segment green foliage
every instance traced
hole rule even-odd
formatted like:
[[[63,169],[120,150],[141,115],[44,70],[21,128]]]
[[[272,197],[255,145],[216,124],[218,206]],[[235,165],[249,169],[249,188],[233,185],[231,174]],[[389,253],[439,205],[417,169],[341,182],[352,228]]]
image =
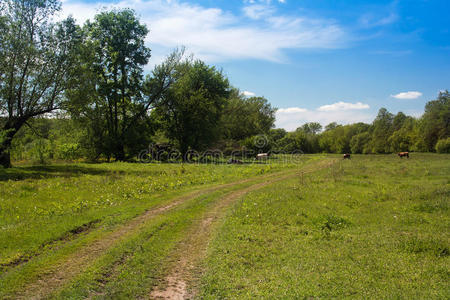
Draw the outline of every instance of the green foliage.
[[[314,122],[309,122],[311,123],[306,123],[300,128],[307,134],[312,134],[314,135],[320,133],[320,132],[322,129],[322,127],[320,123]]]
[[[86,149],[83,149],[80,142],[84,134],[84,130],[78,126],[73,120],[64,117],[62,118],[51,118],[53,119],[42,118],[30,120],[27,126],[22,127],[16,135],[12,145],[11,152],[12,158],[17,161],[21,161],[25,160],[37,163],[44,163],[50,160],[75,160],[86,156]]]
[[[437,153],[450,153],[450,137],[446,139],[442,139],[437,142],[435,148]]]
[[[123,10],[103,12],[95,16],[94,22],[85,24],[84,60],[79,71],[83,75],[78,82],[78,86],[67,94],[72,98],[72,104],[69,109],[74,117],[87,125],[87,135],[84,141],[86,148],[93,149],[89,156],[95,158],[102,154],[108,157],[112,156],[117,160],[124,160],[130,155],[134,155],[149,142],[148,137],[144,134],[149,131],[145,113],[148,109],[148,100],[143,94],[143,68],[147,63],[150,56],[150,50],[144,44],[144,40],[148,32],[147,26],[140,24],[133,10],[125,9]]]
[[[65,143],[58,146],[57,152],[59,153],[58,157],[64,160],[74,160],[78,158],[80,158],[80,154],[81,148],[79,143]]]
[[[268,132],[268,137],[272,144],[272,150],[276,152],[280,152],[283,151],[283,148],[281,144],[281,140],[287,135],[287,131],[281,128],[276,128],[278,129],[270,129],[269,134]]]
[[[439,93],[438,99],[428,102],[425,107],[425,112],[422,118],[421,129],[423,136],[424,141],[427,151],[434,151],[436,143],[441,139],[444,139],[450,136],[450,93],[447,91]]]
[[[306,152],[309,147],[307,134],[300,130],[298,130],[293,132],[288,132],[284,137],[279,140],[279,146],[282,150],[283,151],[287,153],[299,153]]]
[[[407,117],[400,112],[394,119],[394,123],[393,126],[395,131],[392,134],[388,139],[388,143],[390,144],[390,152],[396,152],[409,151],[413,149],[414,141],[416,140],[415,129],[415,120],[411,117]],[[398,120],[399,114],[401,119],[401,124]]]
[[[348,153],[353,150],[352,145],[355,151],[359,151],[354,153],[363,153],[363,148],[362,143],[366,143],[370,141],[370,140],[366,138],[366,135],[362,135],[356,139],[352,141],[353,137],[360,134],[367,132],[371,129],[369,125],[362,123],[356,123],[356,124],[341,126],[343,125],[334,125],[330,127],[319,136],[319,143],[321,150],[325,152],[340,153]]]
[[[350,143],[351,152],[354,153],[359,153],[359,154],[363,153],[365,154],[370,153],[370,142],[371,136],[369,132],[362,132],[352,137]]]
[[[53,18],[60,8],[60,1],[54,0],[30,1],[32,0],[18,1],[6,0],[1,2],[0,19],[0,55],[2,59],[0,65],[0,110],[6,119],[2,124],[2,129],[9,131],[0,146],[0,164],[10,167],[9,152],[14,136],[29,119],[48,113],[63,106],[66,99],[63,95],[63,91],[72,85],[75,67],[78,62],[78,49],[81,42],[81,33],[73,18],[68,18],[56,24]]]
[[[166,91],[161,102],[155,110],[152,115],[161,120],[168,137],[175,141],[179,149],[184,156],[189,149],[198,150],[202,150],[211,145],[220,139],[221,125],[220,120],[229,97],[230,89],[228,80],[221,71],[216,70],[216,68],[208,66],[203,62],[198,60],[193,62],[187,61],[178,65],[174,75],[176,79],[171,88]]]
[[[373,128],[371,143],[372,145],[372,153],[389,153],[390,151],[388,140],[393,131],[393,122],[394,116],[390,113],[385,108],[381,108],[379,111],[377,116],[372,124]]]
[[[4,143],[5,141],[8,137],[8,133],[13,130],[11,129],[7,129],[9,130],[0,130],[0,144]]]
[[[247,98],[243,95],[237,89],[233,89],[229,99],[226,104],[223,114],[222,113],[223,132],[225,139],[231,139],[239,141],[255,135],[268,133],[271,128],[274,127],[276,109],[272,107],[268,100],[262,97],[253,97]]]
[[[255,155],[259,153],[267,153],[271,151],[274,145],[273,141],[272,141],[268,135],[260,134],[262,135],[256,135],[245,139],[241,142],[241,146],[242,146],[248,151]]]
[[[325,126],[325,131],[331,130],[337,128],[335,127],[340,126],[335,122],[333,122]]]

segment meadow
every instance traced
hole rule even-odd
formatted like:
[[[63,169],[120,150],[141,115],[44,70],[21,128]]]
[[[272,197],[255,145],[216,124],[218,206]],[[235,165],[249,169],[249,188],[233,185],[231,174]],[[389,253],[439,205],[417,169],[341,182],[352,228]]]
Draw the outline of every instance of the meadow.
[[[275,296],[287,298],[448,298],[450,294],[449,284],[450,220],[448,209],[450,197],[450,155],[412,153],[411,159],[401,159],[393,155],[352,155],[352,160],[342,160],[341,155],[305,155],[294,163],[281,163],[277,158],[261,164],[228,165],[222,164],[143,164],[138,163],[25,165],[9,169],[0,169],[0,299],[30,298],[150,298],[175,296],[214,299],[271,298]]]
[[[448,211],[450,202],[450,157],[428,154],[415,154],[409,159],[400,159],[392,155],[358,156],[353,155],[351,160],[340,161],[331,167],[301,178],[293,178],[245,195],[229,212],[223,224],[215,234],[205,264],[206,274],[202,277],[201,294],[204,299],[223,298],[230,299],[271,298],[274,294],[283,298],[310,299],[322,298],[431,299],[448,299],[450,295],[450,216]]]

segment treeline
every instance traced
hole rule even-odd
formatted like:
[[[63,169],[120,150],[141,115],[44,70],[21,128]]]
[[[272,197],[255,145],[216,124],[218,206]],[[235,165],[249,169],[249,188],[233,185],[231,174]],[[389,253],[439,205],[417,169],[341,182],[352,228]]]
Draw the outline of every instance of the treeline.
[[[17,132],[11,146],[11,157],[13,161],[33,161],[37,163],[43,163],[53,160],[71,160],[104,161],[117,160],[136,161],[143,150],[148,150],[149,146],[163,147],[168,151],[178,151],[185,154],[190,150],[203,151],[210,149],[219,149],[228,154],[247,145],[250,150],[254,142],[254,137],[262,133],[269,134],[274,125],[275,117],[275,111],[264,97],[245,97],[236,89],[232,89],[221,107],[215,108],[208,103],[202,108],[201,101],[193,107],[184,103],[172,113],[180,116],[171,116],[167,111],[167,107],[159,106],[143,117],[141,125],[133,132],[133,136],[128,136],[124,145],[124,159],[120,159],[107,147],[108,137],[95,136],[95,128],[65,113],[61,113],[57,116],[35,118],[31,120]],[[163,154],[160,158],[167,157],[168,153]]]
[[[205,133],[201,126],[193,129],[199,134],[207,135],[211,128],[217,130],[209,141],[195,148],[191,143],[188,149],[217,149],[226,155],[240,152],[244,149],[253,153],[267,152],[280,153],[379,153],[388,153],[406,151],[450,153],[450,93],[441,91],[437,100],[427,102],[424,115],[420,118],[415,118],[400,112],[395,115],[382,108],[375,119],[371,124],[359,123],[349,125],[329,124],[324,128],[318,123],[307,123],[291,132],[281,129],[274,129],[274,110],[265,98],[245,98],[235,88],[227,99],[225,108],[221,111],[217,127],[205,128]],[[104,154],[99,156],[93,150],[88,131],[90,129],[67,115],[63,115],[58,118],[39,118],[32,120],[30,126],[26,126],[17,133],[12,149],[13,160],[31,160],[41,163],[51,160],[108,159]],[[180,148],[176,139],[171,137],[170,129],[163,121],[165,114],[155,111],[148,116],[147,127],[139,133],[140,138],[133,147],[127,148],[126,153],[128,159],[134,160],[138,158],[139,152],[147,148],[149,144],[160,145],[173,145],[172,150]],[[166,119],[175,122],[173,118]]]
[[[371,124],[359,123],[348,125],[339,125],[333,122],[324,128],[318,123],[306,123],[293,132],[288,133],[281,129],[272,130],[278,138],[273,138],[273,146],[275,150],[286,152],[294,151],[300,149],[307,153],[325,152],[330,153],[361,153],[365,154],[376,153],[388,153],[406,151],[450,153],[450,95],[447,91],[440,93],[436,100],[430,101],[426,104],[423,116],[419,118],[408,116],[401,112],[395,115],[389,112],[384,108],[380,109],[375,119]]]
[[[449,123],[449,92],[441,93],[438,99],[427,104],[425,115],[419,120],[400,113],[395,116],[382,109],[373,124],[336,125],[330,123],[323,131],[319,123],[309,123],[290,133],[274,127],[276,109],[263,97],[246,97],[233,87],[221,70],[186,55],[183,49],[177,49],[145,76],[144,69],[151,56],[151,51],[144,43],[148,33],[147,27],[140,23],[134,12],[128,9],[105,11],[96,15],[93,21],[88,21],[81,27],[70,17],[55,24],[53,17],[60,8],[60,2],[55,0],[34,1],[30,0],[14,1],[0,1],[0,166],[9,167],[11,160],[35,160],[42,162],[48,159],[62,159],[113,160],[126,161],[135,159],[149,144],[162,145],[179,150],[183,159],[190,150],[220,149],[227,154],[242,148],[255,152],[277,151],[282,152],[387,153],[393,151],[448,151]]]

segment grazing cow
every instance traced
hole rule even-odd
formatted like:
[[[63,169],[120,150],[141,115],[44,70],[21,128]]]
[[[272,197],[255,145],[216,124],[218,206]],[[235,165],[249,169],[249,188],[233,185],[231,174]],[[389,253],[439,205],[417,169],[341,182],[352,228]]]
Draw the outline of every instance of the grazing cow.
[[[257,153],[256,159],[259,160],[264,160],[268,158],[268,153],[259,153],[258,155]]]
[[[350,154],[347,153],[343,155],[343,159],[350,159],[350,157],[351,159]]]
[[[405,157],[409,158],[409,152],[399,152],[398,155],[400,158]]]

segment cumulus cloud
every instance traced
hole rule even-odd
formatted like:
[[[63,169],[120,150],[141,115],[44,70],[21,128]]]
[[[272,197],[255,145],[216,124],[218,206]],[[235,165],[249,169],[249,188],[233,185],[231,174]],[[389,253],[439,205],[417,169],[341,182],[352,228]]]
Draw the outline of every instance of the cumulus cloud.
[[[256,94],[252,92],[248,91],[243,91],[242,94],[247,97],[251,97],[256,96]]]
[[[288,108],[282,108],[277,110],[278,113],[285,115],[301,113],[307,112],[308,110],[303,108],[295,107],[292,107]]]
[[[293,49],[331,49],[343,47],[348,39],[348,34],[340,25],[331,20],[277,15],[273,9],[254,9],[246,15],[236,15],[218,8],[208,8],[195,4],[174,0],[123,0],[112,4],[108,2],[88,3],[77,0],[65,0],[62,5],[62,16],[72,15],[80,24],[88,19],[92,19],[95,14],[103,8],[133,8],[138,14],[142,22],[146,24],[150,30],[147,41],[148,46],[153,50],[170,52],[173,48],[183,45],[198,58],[210,62],[215,62],[236,59],[256,59],[277,62],[284,62],[284,50]],[[249,14],[256,18],[263,13],[266,17],[259,20],[248,21]],[[256,2],[252,1],[253,5],[262,5],[263,2]]]
[[[298,107],[282,108],[276,112],[276,126],[279,128],[283,128],[289,131],[295,130],[303,124],[309,122],[319,122],[324,126],[332,122],[336,122],[340,124],[347,124],[359,122],[371,122],[374,117],[371,113],[361,111],[369,108],[369,105],[358,102],[353,104],[353,103],[338,102],[330,105],[325,105],[313,110]]]
[[[355,110],[368,109],[371,107],[367,104],[364,104],[360,102],[354,103],[349,103],[340,101],[333,104],[320,106],[317,110],[320,111],[332,111]]]
[[[417,91],[410,91],[406,92],[402,92],[395,95],[391,95],[391,97],[398,99],[406,100],[415,99],[416,99],[422,96],[422,93]]]

